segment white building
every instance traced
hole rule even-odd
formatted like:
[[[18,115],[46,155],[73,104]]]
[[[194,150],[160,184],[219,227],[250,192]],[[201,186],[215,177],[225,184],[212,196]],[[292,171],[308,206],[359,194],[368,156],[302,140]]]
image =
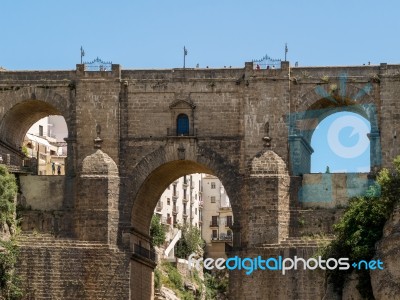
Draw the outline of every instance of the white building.
[[[219,257],[226,257],[225,252],[227,245],[232,246],[232,242],[233,236],[231,228],[233,224],[233,214],[229,199],[224,187],[221,182],[217,177],[210,175],[205,175],[202,179],[202,193],[203,207],[202,216],[203,220],[202,229],[202,236],[206,243],[206,257],[218,258]]]
[[[199,205],[200,200],[201,174],[191,174],[179,178],[169,185],[160,198],[156,207],[155,212],[157,214],[161,217],[162,223],[171,225],[172,226],[180,224],[183,225],[185,224],[195,226],[201,229],[200,218],[200,209]]]
[[[169,258],[174,259],[174,248],[176,243],[181,237],[181,231],[178,225],[191,225],[201,229],[201,208],[200,204],[201,198],[200,190],[201,186],[201,180],[202,174],[191,174],[179,178],[169,185],[160,198],[156,206],[154,213],[160,217],[161,223],[167,227],[167,231],[164,256]]]
[[[58,175],[56,174],[65,175],[65,160],[67,153],[64,138],[68,136],[68,132],[66,122],[62,116],[49,116],[41,119],[31,126],[26,135],[24,140],[24,144],[27,148],[27,154],[29,158],[33,158],[37,160],[37,174],[42,175]],[[60,168],[60,174],[58,171]]]
[[[65,143],[64,138],[68,137],[68,129],[65,120],[62,116],[52,115],[41,119],[31,126],[27,133],[47,139],[54,144],[59,144],[57,155],[62,156],[66,156],[67,154],[66,144]]]

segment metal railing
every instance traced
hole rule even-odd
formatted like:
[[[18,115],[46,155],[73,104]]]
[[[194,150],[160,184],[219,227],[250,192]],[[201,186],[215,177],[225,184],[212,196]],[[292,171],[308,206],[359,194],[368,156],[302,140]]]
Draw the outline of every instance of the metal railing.
[[[232,234],[220,233],[219,237],[217,234],[216,236],[212,234],[211,235],[211,240],[217,241],[215,240],[224,241],[232,241],[233,236],[232,235]]]
[[[155,262],[157,257],[157,256],[154,250],[148,249],[145,248],[138,244],[134,244],[134,253],[139,256],[149,259]]]
[[[219,225],[217,220],[217,222],[213,221],[210,221],[210,227],[218,227]]]
[[[84,65],[85,71],[112,71],[112,62],[105,62],[101,60],[101,59],[97,57],[96,59],[90,62],[84,62]]]

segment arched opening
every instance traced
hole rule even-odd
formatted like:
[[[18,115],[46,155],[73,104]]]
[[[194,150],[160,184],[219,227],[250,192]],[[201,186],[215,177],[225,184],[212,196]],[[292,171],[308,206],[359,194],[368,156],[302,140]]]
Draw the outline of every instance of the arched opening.
[[[158,264],[155,271],[160,278],[156,279],[155,289],[175,290],[179,289],[173,280],[173,276],[185,277],[185,281],[190,282],[194,285],[198,284],[198,278],[194,274],[202,273],[204,269],[195,267],[188,269],[188,257],[193,254],[199,257],[216,259],[221,258],[227,258],[226,252],[232,249],[233,234],[231,229],[233,225],[233,214],[229,199],[221,182],[218,177],[208,174],[195,173],[181,177],[171,183],[163,193],[158,202],[155,210],[150,232],[152,240],[156,242],[156,247],[158,255]],[[218,276],[220,281],[224,281],[223,287],[228,285],[229,273],[225,270],[215,274],[207,273],[211,276]],[[166,235],[162,244],[161,242],[162,233]],[[174,274],[169,279],[172,267]],[[154,230],[162,225],[162,229]],[[159,225],[154,223],[159,221]],[[195,294],[200,298],[200,294]]]
[[[189,119],[187,115],[185,114],[179,114],[177,118],[177,136],[188,135],[189,135]]]
[[[319,122],[312,135],[311,142],[311,146],[315,152],[311,156],[311,173],[331,173],[370,172],[370,144],[369,135],[371,131],[371,126],[369,121],[359,114],[348,112],[337,112],[328,116]]]
[[[65,175],[65,169],[67,154],[67,147],[64,139],[68,137],[68,131],[66,122],[62,116],[51,115],[41,119],[31,126],[25,136],[22,148],[23,148],[24,153],[29,160],[36,160],[37,166],[31,171],[40,175]]]
[[[67,155],[65,141],[62,139],[68,136],[68,131],[67,124],[61,112],[53,106],[44,101],[34,100],[28,100],[17,104],[8,111],[0,122],[0,154],[4,163],[11,166],[16,172],[22,168],[25,172],[34,174],[47,175],[52,174],[51,169],[52,157],[56,160],[58,165],[63,165]],[[65,175],[65,168],[63,167],[61,172]]]
[[[68,154],[66,150],[66,144],[63,138],[68,137],[68,126],[61,111],[54,106],[46,102],[38,100],[24,100],[11,107],[0,120],[0,154],[8,168],[19,177],[19,190],[17,203],[20,208],[21,226],[23,231],[33,231],[58,234],[61,229],[57,226],[53,212],[61,210],[67,205],[65,194],[67,182],[65,177]],[[54,162],[54,174],[52,168]],[[45,176],[34,176],[36,175],[47,175]]]
[[[136,295],[131,299],[148,299],[154,292],[154,285],[149,283],[154,281],[154,269],[156,265],[148,262],[154,258],[150,234],[150,224],[154,213],[159,215],[163,225],[177,228],[165,243],[164,248],[159,255],[166,256],[162,259],[168,260],[170,253],[168,247],[174,240],[185,219],[187,225],[201,229],[202,237],[208,240],[209,248],[218,243],[225,255],[225,250],[232,247],[235,234],[232,230],[234,219],[234,210],[227,195],[232,187],[223,185],[222,179],[215,176],[217,172],[197,162],[186,160],[175,160],[162,165],[153,171],[145,180],[135,197],[132,213],[131,246],[134,254],[131,264],[131,293]],[[210,191],[210,195],[205,194],[206,187]],[[206,205],[210,208],[206,212]],[[215,190],[215,195],[211,192]]]

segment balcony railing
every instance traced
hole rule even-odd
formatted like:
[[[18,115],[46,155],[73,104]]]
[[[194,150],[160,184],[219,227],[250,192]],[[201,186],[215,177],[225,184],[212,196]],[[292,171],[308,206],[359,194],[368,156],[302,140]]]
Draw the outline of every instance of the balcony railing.
[[[182,215],[183,213],[183,217],[187,217],[188,215],[187,211],[185,210],[183,210]]]
[[[216,227],[220,226],[218,224],[218,220],[217,222],[213,221],[210,221],[210,227]]]
[[[225,227],[229,228],[233,226],[233,221],[225,221],[224,224]]]
[[[157,257],[155,252],[154,250],[150,250],[143,247],[138,244],[134,244],[134,253],[139,256],[149,259],[155,262]]]
[[[218,241],[216,240],[223,241],[232,241],[232,237],[234,236],[230,235],[229,235],[225,233],[221,233],[218,237],[218,235],[216,236],[212,234],[211,235],[211,240]]]
[[[172,197],[176,199],[179,197],[179,191],[175,191],[175,193],[174,191]]]
[[[174,214],[178,214],[179,212],[179,207],[175,206],[172,208],[172,213]]]
[[[163,208],[163,203],[161,202],[159,202],[156,207],[157,212],[158,211],[161,211]]]
[[[172,223],[172,218],[170,217],[162,217],[161,222],[163,224],[167,224],[171,225]]]

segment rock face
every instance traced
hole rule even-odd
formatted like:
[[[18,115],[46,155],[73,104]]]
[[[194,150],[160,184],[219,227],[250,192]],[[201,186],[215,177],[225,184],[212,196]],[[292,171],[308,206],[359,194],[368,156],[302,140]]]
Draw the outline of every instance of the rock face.
[[[400,291],[400,263],[399,259],[400,251],[400,205],[397,205],[392,215],[385,225],[383,237],[377,245],[377,253],[375,259],[380,259],[384,264],[384,270],[379,270],[371,271],[371,282],[375,299],[386,300],[399,299]]]

